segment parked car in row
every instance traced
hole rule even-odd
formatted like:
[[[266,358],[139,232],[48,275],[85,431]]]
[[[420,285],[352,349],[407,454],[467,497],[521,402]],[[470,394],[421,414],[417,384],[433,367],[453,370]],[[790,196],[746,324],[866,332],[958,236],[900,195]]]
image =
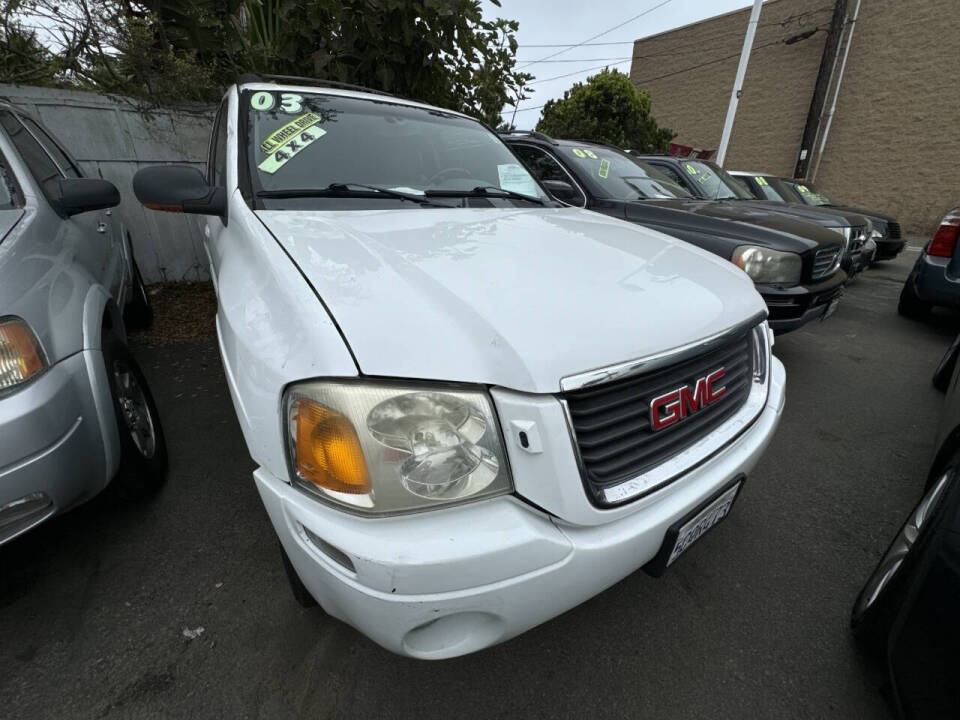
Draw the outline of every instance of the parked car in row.
[[[853,207],[837,202],[814,184],[764,173],[734,171],[730,174],[739,179],[753,196],[759,199],[795,204],[802,204],[822,209],[831,209],[859,214],[870,220],[872,227],[870,238],[876,245],[876,260],[886,260],[895,258],[905,245],[899,222],[891,216],[874,211]]]
[[[758,200],[751,195],[737,179],[712,162],[664,155],[646,155],[634,154],[664,173],[697,197],[738,203],[746,207],[781,213],[790,217],[827,228],[843,237],[846,245],[840,266],[851,276],[868,266],[867,257],[868,252],[867,241],[872,231],[869,220],[858,214],[832,209],[811,208],[800,204],[789,205]]]
[[[940,386],[948,392],[934,444],[934,456],[921,497],[862,588],[851,613],[854,636],[870,657],[888,674],[892,688],[890,697],[899,717],[905,720],[928,720],[960,717],[960,653],[960,463],[960,388],[957,383],[957,354],[960,342],[954,342],[937,369],[951,368],[949,380]]]
[[[898,310],[901,315],[913,318],[921,318],[927,315],[934,306],[960,308],[960,257],[957,252],[958,240],[960,233],[960,206],[956,206],[944,216],[930,241],[924,246],[905,282],[899,298]]]
[[[554,139],[539,133],[514,133],[503,136],[515,153],[554,196],[561,201],[658,230],[702,248],[736,264],[750,276],[768,307],[770,328],[779,333],[797,329],[812,320],[827,317],[838,306],[846,276],[839,266],[844,244],[837,234],[779,213],[753,207],[696,198],[652,166],[617,149],[592,142]]]
[[[134,262],[127,235],[110,209],[121,201],[117,188],[105,180],[85,177],[66,150],[33,116],[0,102],[0,545],[51,517],[67,511],[102,491],[115,476],[127,492],[141,494],[155,489],[163,480],[167,457],[159,418],[144,377],[127,347],[123,316],[146,323],[150,317],[148,300]]]
[[[226,376],[255,470],[256,485],[278,536],[295,595],[305,605],[313,601],[395,653],[429,659],[459,656],[506,640],[579,604],[641,567],[658,576],[728,513],[777,426],[784,404],[784,367],[773,355],[765,305],[744,273],[712,254],[653,230],[554,202],[497,135],[469,116],[372,91],[247,76],[227,91],[214,122],[207,175],[183,165],[146,168],[135,175],[134,192],[147,208],[205,214],[211,270],[219,301],[217,326]]]

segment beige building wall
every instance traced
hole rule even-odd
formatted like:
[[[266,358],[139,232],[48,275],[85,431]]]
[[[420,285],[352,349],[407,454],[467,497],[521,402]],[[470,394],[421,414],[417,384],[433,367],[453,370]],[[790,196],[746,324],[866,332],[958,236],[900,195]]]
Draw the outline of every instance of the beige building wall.
[[[960,173],[955,171],[960,152],[960,55],[945,39],[960,22],[960,4],[955,0],[863,0],[836,112],[816,181],[845,202],[897,215],[908,232],[928,234],[948,208],[960,201]],[[833,10],[833,0],[770,0],[764,3],[725,166],[729,169],[757,170],[786,175],[793,173]],[[635,42],[631,78],[637,87],[651,92],[653,117],[677,133],[676,142],[703,148],[718,147],[750,9],[749,8]],[[786,46],[782,41],[817,28],[823,30]],[[848,0],[851,12],[857,0]]]

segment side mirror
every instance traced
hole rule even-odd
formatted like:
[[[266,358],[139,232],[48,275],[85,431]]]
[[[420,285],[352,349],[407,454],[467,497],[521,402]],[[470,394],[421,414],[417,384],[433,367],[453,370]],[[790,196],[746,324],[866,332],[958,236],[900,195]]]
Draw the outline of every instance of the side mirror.
[[[65,215],[70,216],[89,211],[114,207],[119,205],[121,198],[118,190],[113,184],[106,180],[90,178],[60,178],[59,183],[59,197],[57,201],[59,208]]]
[[[541,182],[554,198],[563,202],[572,203],[578,202],[580,198],[580,193],[568,182],[561,180],[544,180]]]
[[[223,188],[210,186],[203,175],[197,168],[177,165],[166,165],[139,169],[133,179],[133,187],[136,198],[147,208],[160,211],[189,213],[218,216],[223,217],[226,213],[226,194]]]

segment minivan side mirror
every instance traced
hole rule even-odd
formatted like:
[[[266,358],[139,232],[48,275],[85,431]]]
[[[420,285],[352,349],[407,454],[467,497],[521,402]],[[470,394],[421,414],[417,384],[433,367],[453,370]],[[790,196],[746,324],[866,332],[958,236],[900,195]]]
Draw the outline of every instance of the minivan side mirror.
[[[223,217],[226,213],[226,193],[224,188],[209,185],[203,174],[195,167],[179,165],[165,165],[144,168],[137,171],[133,179],[133,187],[136,198],[147,208],[160,211],[190,213]]]
[[[569,203],[579,202],[580,198],[580,193],[568,182],[561,180],[543,180],[542,183],[545,187],[555,199]]]
[[[60,211],[68,217],[89,211],[110,208],[119,205],[121,199],[118,189],[110,182],[102,179],[90,178],[60,178],[59,183],[59,196],[55,203]]]

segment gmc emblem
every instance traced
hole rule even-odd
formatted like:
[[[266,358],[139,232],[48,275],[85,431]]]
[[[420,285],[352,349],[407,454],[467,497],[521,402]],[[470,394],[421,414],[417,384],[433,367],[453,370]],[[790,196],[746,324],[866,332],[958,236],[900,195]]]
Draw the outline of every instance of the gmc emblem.
[[[722,398],[726,392],[726,386],[716,387],[717,382],[725,376],[725,368],[722,367],[695,381],[693,389],[688,386],[680,387],[650,400],[650,410],[651,424],[653,431],[661,430],[699,411]]]

